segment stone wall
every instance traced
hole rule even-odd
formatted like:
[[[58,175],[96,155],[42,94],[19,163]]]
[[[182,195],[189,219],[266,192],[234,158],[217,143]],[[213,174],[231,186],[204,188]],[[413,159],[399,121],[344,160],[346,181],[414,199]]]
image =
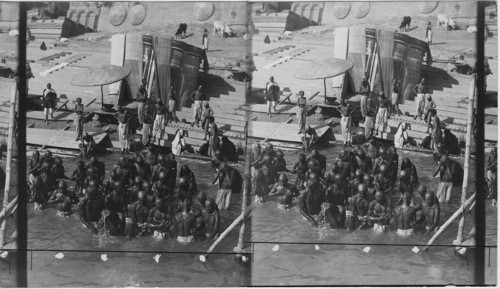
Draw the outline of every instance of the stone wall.
[[[146,27],[161,27],[162,25],[183,23],[192,24],[211,24],[217,20],[224,21],[230,24],[240,25],[244,26],[247,22],[250,11],[249,5],[245,2],[139,2],[115,2],[114,6],[110,8],[106,7],[101,7],[101,12],[98,23],[98,30],[103,31],[120,31],[137,28]]]

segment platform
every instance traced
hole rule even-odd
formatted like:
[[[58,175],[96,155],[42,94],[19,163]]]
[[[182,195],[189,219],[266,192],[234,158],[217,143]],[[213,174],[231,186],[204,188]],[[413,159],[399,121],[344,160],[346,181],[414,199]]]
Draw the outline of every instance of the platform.
[[[56,130],[35,128],[27,128],[26,143],[32,145],[36,145],[48,147],[58,148],[74,150],[79,150],[80,141],[75,141],[75,132],[73,131]],[[106,132],[89,132],[90,135],[93,136],[95,141],[98,146],[106,148],[111,148],[112,146],[109,136]]]

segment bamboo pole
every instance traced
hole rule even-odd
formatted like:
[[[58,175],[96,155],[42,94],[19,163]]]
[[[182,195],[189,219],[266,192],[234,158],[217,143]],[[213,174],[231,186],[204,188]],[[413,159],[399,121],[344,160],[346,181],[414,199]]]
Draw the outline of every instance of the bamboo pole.
[[[467,127],[466,142],[466,147],[464,161],[464,175],[463,180],[461,202],[463,208],[463,204],[466,200],[466,196],[468,187],[469,167],[472,136],[473,131],[474,109],[475,80],[475,76],[473,76],[470,86],[469,100],[468,113]],[[463,235],[465,220],[465,216],[463,212],[459,222],[457,236],[457,240],[460,244],[463,240]],[[464,211],[464,208],[461,209]]]
[[[475,193],[461,206],[460,206],[458,210],[447,220],[428,242],[426,246],[422,249],[425,251],[428,250],[428,249],[441,233],[464,211],[465,207],[466,209],[474,200],[476,195]]]
[[[251,151],[248,146],[248,119],[245,125],[245,151],[246,153],[245,162],[244,185],[242,199],[242,209],[241,211],[243,215],[247,208],[247,199],[249,194],[250,188],[250,183],[251,161]],[[245,225],[246,226],[245,222],[243,221],[240,229],[238,243],[234,250],[236,253],[241,254],[243,250]],[[241,255],[236,255],[239,256]]]
[[[230,231],[236,227],[246,216],[251,210],[247,208],[247,210],[238,217],[233,222],[219,237],[210,247],[205,255],[200,255],[200,260],[205,263],[206,258],[210,255],[218,244],[228,235]]]
[[[17,202],[18,198],[17,196],[5,207],[0,212],[0,220],[4,218],[8,213],[9,211],[13,210],[14,206],[17,206]]]
[[[3,207],[5,211],[9,204],[9,200],[11,177],[11,167],[12,161],[13,143],[15,135],[14,128],[15,124],[15,120],[17,91],[17,87],[16,83],[13,84],[11,93],[10,110],[9,128],[8,132],[7,151],[6,172],[5,189],[4,187]],[[7,218],[4,218],[0,228],[0,247],[3,247],[5,243],[5,231],[7,223]]]

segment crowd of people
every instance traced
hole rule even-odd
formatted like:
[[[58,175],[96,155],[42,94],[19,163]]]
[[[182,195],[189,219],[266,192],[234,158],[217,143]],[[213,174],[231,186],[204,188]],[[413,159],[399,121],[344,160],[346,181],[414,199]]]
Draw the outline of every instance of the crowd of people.
[[[314,226],[325,223],[331,228],[347,228],[352,230],[371,227],[375,230],[382,231],[388,230],[393,217],[397,228],[397,235],[414,235],[414,229],[421,223],[425,228],[425,236],[437,230],[439,226],[441,205],[448,205],[452,195],[461,184],[461,168],[459,163],[449,158],[448,153],[443,153],[437,162],[434,176],[439,176],[440,180],[436,193],[420,181],[416,167],[409,158],[404,158],[399,167],[399,156],[395,147],[386,148],[371,138],[367,145],[343,150],[327,170],[327,157],[314,148],[310,155],[300,154],[299,158],[292,168],[288,169],[284,154],[280,149],[275,150],[271,144],[263,149],[259,144],[255,145],[252,155],[252,191],[256,203],[261,203],[277,197],[278,208],[286,210],[297,204],[302,216]],[[296,175],[295,183],[288,182],[290,173]]]
[[[192,242],[195,237],[202,239],[207,243],[215,240],[220,232],[220,210],[228,210],[231,203],[231,194],[241,191],[243,179],[236,169],[228,165],[226,159],[220,155],[220,151],[216,152],[211,163],[214,174],[213,184],[218,183],[218,192],[215,198],[209,196],[197,186],[196,175],[187,165],[179,165],[174,154],[158,154],[149,149],[141,153],[134,153],[121,157],[116,165],[107,171],[106,165],[95,156],[91,157],[88,163],[80,160],[71,175],[67,176],[62,159],[48,151],[42,157],[38,151],[34,151],[29,161],[29,177],[30,199],[34,204],[36,211],[54,207],[60,217],[69,216],[76,205],[81,222],[94,233],[106,231],[111,235],[126,235],[130,237],[152,235],[159,238],[165,238],[176,234],[178,242]],[[73,191],[69,190],[69,183],[73,183]]]

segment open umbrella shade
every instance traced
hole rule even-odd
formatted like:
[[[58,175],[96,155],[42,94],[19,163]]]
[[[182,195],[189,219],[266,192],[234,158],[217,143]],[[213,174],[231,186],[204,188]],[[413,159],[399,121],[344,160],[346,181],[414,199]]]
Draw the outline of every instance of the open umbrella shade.
[[[353,67],[353,63],[351,61],[333,58],[329,58],[319,61],[312,62],[305,66],[300,69],[294,74],[295,78],[307,80],[322,79],[334,77],[342,74],[348,71]]]
[[[121,80],[127,77],[131,73],[130,69],[126,67],[121,67],[107,64],[99,67],[86,70],[74,78],[71,82],[72,85],[79,86],[99,86],[111,84]]]
[[[323,79],[324,83],[324,96],[326,102],[326,78],[334,77],[342,74],[348,71],[353,67],[353,63],[349,61],[335,58],[327,58],[320,61],[311,62],[311,63],[305,66],[300,69],[294,74],[295,78],[309,80]]]

